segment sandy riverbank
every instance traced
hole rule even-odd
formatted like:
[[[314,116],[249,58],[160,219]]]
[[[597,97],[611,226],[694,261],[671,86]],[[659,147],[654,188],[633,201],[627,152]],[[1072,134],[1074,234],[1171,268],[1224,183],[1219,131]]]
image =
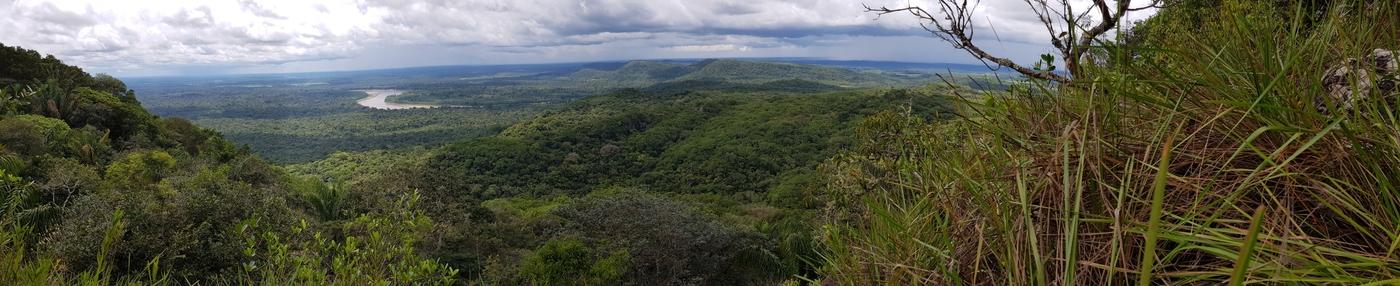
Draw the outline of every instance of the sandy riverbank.
[[[359,105],[375,109],[394,110],[421,108],[434,108],[439,106],[432,105],[412,104],[401,104],[388,102],[385,100],[389,97],[399,95],[404,93],[404,91],[398,90],[357,90],[367,94],[367,97],[356,101]]]

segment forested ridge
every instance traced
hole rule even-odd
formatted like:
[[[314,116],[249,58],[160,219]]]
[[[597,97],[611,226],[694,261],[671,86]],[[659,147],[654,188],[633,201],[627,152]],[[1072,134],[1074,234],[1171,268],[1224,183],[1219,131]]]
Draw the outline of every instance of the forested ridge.
[[[338,151],[355,152],[418,147],[436,147],[460,140],[491,135],[517,122],[583,98],[629,88],[650,91],[709,91],[740,92],[757,90],[817,93],[840,90],[888,87],[906,88],[926,83],[931,75],[921,71],[857,70],[827,66],[748,60],[717,59],[713,60],[669,61],[660,60],[581,64],[425,68],[401,70],[317,74],[232,76],[225,78],[135,78],[132,88],[143,91],[140,96],[150,111],[159,115],[187,118],[201,126],[222,132],[228,139],[245,144],[269,161],[281,164],[308,163]],[[406,93],[388,98],[388,102],[436,105],[444,108],[405,110],[374,110],[355,104],[366,95],[359,90],[398,89]]]
[[[818,258],[810,226],[820,202],[818,163],[856,144],[850,134],[861,119],[881,113],[912,113],[936,121],[952,115],[948,101],[935,89],[792,92],[785,88],[772,89],[724,90],[628,89],[583,99],[514,125],[496,135],[467,140],[438,149],[398,153],[341,153],[323,161],[295,166],[298,172],[357,180],[349,189],[419,190],[427,200],[423,208],[443,224],[439,253],[444,261],[489,284],[553,283],[558,284],[770,284],[813,273]],[[604,273],[594,273],[598,267],[614,267]],[[799,82],[819,88],[822,84]]]
[[[780,174],[799,170],[810,173],[815,164],[853,143],[850,133],[858,119],[879,112],[901,110],[933,117],[951,116],[951,111],[938,96],[927,91],[897,90],[816,93],[678,91],[653,91],[627,90],[591,97],[507,128],[499,135],[452,144],[428,162],[431,172],[424,180],[428,186],[507,194],[554,194],[613,185],[647,186],[674,193],[711,193],[762,192],[784,178]]]
[[[386,70],[358,80],[289,78],[212,81],[216,88],[158,84],[160,109],[245,133],[236,139],[258,141],[287,135],[287,145],[314,142],[311,137],[379,138],[362,145],[329,142],[315,149],[272,152],[297,164],[275,165],[219,134],[183,119],[152,115],[122,80],[86,72],[34,51],[0,45],[0,251],[0,285],[248,285],[1392,285],[1400,282],[1400,147],[1395,114],[1400,92],[1400,4],[1386,1],[1186,1],[1151,1],[1154,15],[1127,26],[1132,2],[1094,1],[1082,18],[1049,19],[1042,15],[1056,52],[1024,65],[980,51],[971,10],[865,7],[870,14],[915,16],[924,29],[983,60],[1020,73],[946,76],[739,60],[656,61],[477,70],[427,69],[433,75],[398,79]],[[401,100],[458,106],[431,110],[360,110],[350,89],[413,87]],[[387,125],[420,125],[398,133],[359,129],[370,120]],[[1033,8],[1055,1],[1024,1]]]
[[[683,80],[592,96],[541,113],[490,135],[441,147],[399,148],[336,154],[322,160],[284,167],[271,165],[223,137],[178,118],[164,118],[146,113],[129,90],[118,89],[124,97],[103,101],[112,92],[93,90],[84,78],[62,87],[41,73],[10,85],[3,125],[20,130],[6,133],[4,153],[17,164],[6,167],[6,248],[25,255],[4,256],[15,283],[173,283],[238,284],[283,281],[356,284],[379,281],[419,284],[773,284],[814,273],[818,257],[810,227],[819,204],[817,164],[856,143],[850,135],[860,119],[880,113],[904,113],[936,121],[953,115],[939,89],[849,89],[803,79],[739,82],[714,79]],[[243,109],[183,109],[174,113],[232,118],[264,116]],[[328,108],[308,103],[270,98],[266,108]],[[50,117],[44,106],[67,106],[73,100],[72,118]],[[81,147],[29,150],[29,141]],[[291,133],[337,136],[341,131],[306,129]],[[88,111],[119,110],[118,116],[90,118]],[[218,125],[259,123],[228,119],[207,121]],[[331,106],[326,116],[357,116]],[[90,145],[57,144],[97,136]],[[282,123],[270,132],[303,128]],[[72,68],[51,59],[46,65]],[[197,95],[184,102],[211,100]],[[21,61],[39,57],[30,51]]]
[[[567,77],[575,81],[603,81],[611,83],[629,83],[639,86],[644,86],[664,82],[704,80],[740,83],[760,83],[777,80],[804,80],[838,85],[861,86],[879,86],[926,80],[926,78],[916,77],[908,78],[895,75],[866,72],[843,68],[801,64],[730,59],[708,59],[690,63],[684,63],[661,61],[631,61],[615,69],[586,69],[571,73]]]
[[[809,88],[833,88],[909,87],[927,83],[930,73],[911,71],[900,73],[877,70],[862,70],[806,64],[734,59],[706,59],[697,61],[634,60],[619,65],[611,64],[585,65],[576,70],[564,70],[531,74],[503,73],[464,79],[472,84],[442,83],[425,86],[425,92],[414,93],[394,99],[402,102],[429,103],[462,106],[485,106],[501,104],[515,104],[545,100],[559,102],[629,88],[644,89],[668,85],[684,85],[688,83],[722,83],[739,86],[749,86],[788,82],[817,83]],[[551,94],[543,98],[538,94]]]

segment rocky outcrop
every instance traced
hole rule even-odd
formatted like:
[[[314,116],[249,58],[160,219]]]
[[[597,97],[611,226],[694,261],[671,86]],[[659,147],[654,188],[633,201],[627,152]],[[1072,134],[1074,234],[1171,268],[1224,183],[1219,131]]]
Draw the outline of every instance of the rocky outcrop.
[[[1329,68],[1323,76],[1323,86],[1328,96],[1319,98],[1316,105],[1320,112],[1329,113],[1329,105],[1344,111],[1351,110],[1354,105],[1364,100],[1372,94],[1380,94],[1388,98],[1400,94],[1400,88],[1396,88],[1400,77],[1400,60],[1396,58],[1400,55],[1400,51],[1377,49],[1362,59],[1350,58]]]

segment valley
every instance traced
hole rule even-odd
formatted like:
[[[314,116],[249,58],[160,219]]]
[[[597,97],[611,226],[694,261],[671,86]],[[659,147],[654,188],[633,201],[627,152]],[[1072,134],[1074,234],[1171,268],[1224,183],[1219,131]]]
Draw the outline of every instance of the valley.
[[[927,1],[636,1],[83,1],[25,0],[0,2],[0,98],[0,285],[162,286],[167,285],[676,285],[1139,285],[1400,285],[1400,120],[1395,108],[1400,99],[1400,3],[1355,0]]]
[[[347,72],[176,78],[140,78],[129,81],[143,103],[156,114],[186,118],[219,132],[275,163],[294,164],[318,160],[336,152],[358,152],[382,149],[440,146],[458,140],[489,135],[548,110],[585,97],[626,89],[652,90],[706,90],[721,91],[772,90],[816,92],[885,87],[899,88],[935,83],[935,73],[969,69],[957,65],[824,61],[818,66],[798,60],[775,61],[720,59],[716,60],[661,60],[540,65],[454,66]],[[991,73],[967,71],[953,78],[991,77]],[[440,105],[447,108],[416,108]]]
[[[183,86],[209,84],[208,79],[167,79],[134,81],[133,86],[156,114],[187,116],[283,166],[292,176],[322,182],[369,197],[393,197],[412,192],[424,198],[418,208],[431,214],[443,232],[433,235],[445,243],[430,250],[467,277],[489,277],[510,285],[521,278],[488,273],[518,269],[523,252],[558,243],[582,243],[590,251],[666,252],[670,248],[694,249],[684,253],[632,257],[645,264],[678,263],[711,270],[686,274],[685,278],[719,281],[765,281],[812,270],[810,250],[775,248],[774,239],[811,245],[809,222],[821,203],[819,164],[859,143],[852,136],[864,117],[903,112],[933,121],[949,119],[955,112],[931,71],[864,69],[791,63],[720,59],[692,61],[638,61],[558,67],[475,67],[439,68],[382,77],[375,72],[297,77],[222,79],[218,93]],[[655,219],[587,227],[582,225],[619,219],[626,209],[651,209]],[[583,218],[536,214],[543,209],[593,212]],[[699,240],[658,237],[703,231],[723,238]],[[533,233],[528,230],[542,224],[560,224],[559,233]],[[635,279],[659,283],[679,278],[647,274]],[[589,232],[593,228],[638,231],[634,232]],[[589,209],[616,203],[615,211]],[[983,74],[967,73],[948,77],[975,77]],[[736,271],[744,275],[716,275]]]

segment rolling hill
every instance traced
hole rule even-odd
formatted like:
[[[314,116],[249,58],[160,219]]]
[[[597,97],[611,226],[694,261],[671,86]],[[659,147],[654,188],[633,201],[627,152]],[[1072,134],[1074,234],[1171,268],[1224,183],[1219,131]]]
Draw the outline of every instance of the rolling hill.
[[[601,81],[617,83],[621,86],[634,87],[670,82],[691,81],[717,81],[737,83],[754,84],[785,80],[803,80],[838,86],[857,87],[886,86],[905,86],[929,80],[931,76],[924,74],[905,75],[864,71],[839,67],[779,62],[730,59],[707,59],[692,63],[671,61],[632,61],[611,70],[586,68],[563,77],[564,80],[589,82]]]
[[[778,85],[798,91],[790,92],[758,85],[729,84],[730,89],[721,91],[679,87],[642,90],[630,89],[584,99],[504,129],[499,135],[469,140],[449,146],[428,161],[422,187],[487,198],[503,195],[577,193],[612,186],[632,186],[656,189],[661,192],[708,193],[766,192],[792,175],[810,174],[817,163],[850,144],[853,125],[865,117],[883,111],[910,110],[915,114],[950,115],[952,110],[936,95],[905,91],[860,91],[810,92],[800,87],[807,83],[812,91],[831,87],[798,79]],[[679,81],[685,84],[715,83],[711,81]]]

